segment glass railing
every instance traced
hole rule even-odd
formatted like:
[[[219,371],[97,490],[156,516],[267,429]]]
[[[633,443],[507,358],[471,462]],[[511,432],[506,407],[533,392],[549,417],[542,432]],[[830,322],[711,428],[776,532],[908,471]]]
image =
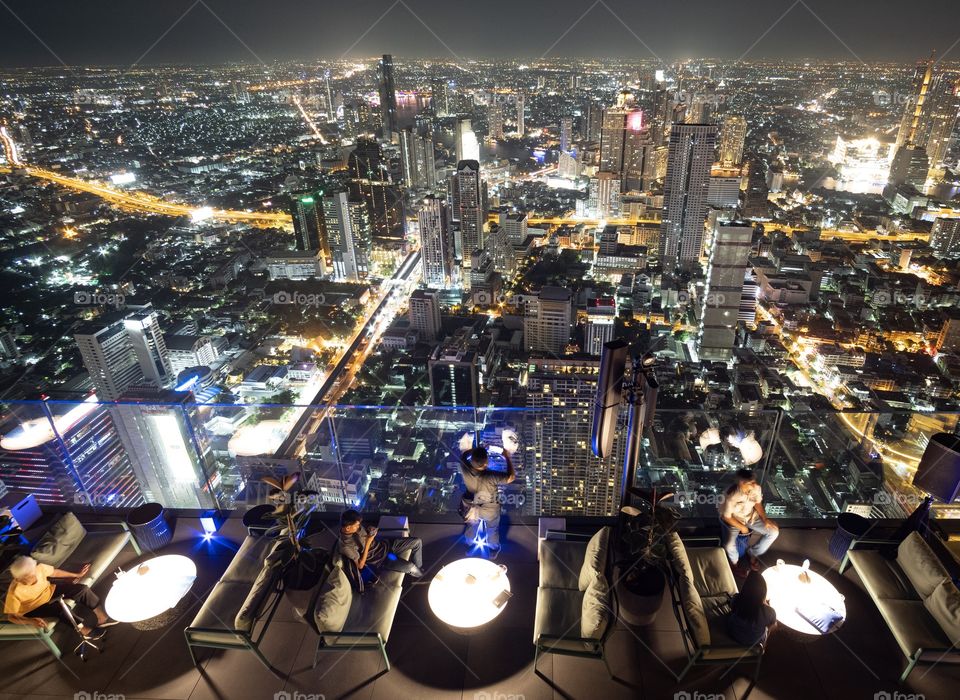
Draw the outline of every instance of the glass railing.
[[[98,509],[127,509],[151,500],[175,509],[244,509],[268,501],[264,476],[301,471],[301,485],[320,510],[337,511],[348,506],[376,512],[456,517],[464,489],[458,466],[462,449],[473,442],[499,448],[505,430],[516,434],[515,481],[500,487],[504,511],[523,516],[610,516],[619,510],[626,436],[626,408],[621,411],[611,454],[602,460],[591,453],[591,402],[554,399],[551,409],[493,408],[318,406],[275,404],[196,404],[190,394],[179,394],[187,399],[180,403],[12,402],[0,403],[0,495],[7,504],[19,494],[33,494],[39,503]],[[674,494],[671,498],[689,517],[712,517],[737,468],[751,465],[763,486],[767,512],[784,519],[817,519],[852,510],[871,517],[904,517],[921,502],[925,494],[911,485],[916,466],[932,434],[957,431],[958,414],[917,412],[857,413],[756,411],[679,411],[659,409],[645,431],[634,484]],[[958,507],[942,503],[933,508],[937,517],[960,518]],[[491,449],[493,468],[503,468],[503,457]]]

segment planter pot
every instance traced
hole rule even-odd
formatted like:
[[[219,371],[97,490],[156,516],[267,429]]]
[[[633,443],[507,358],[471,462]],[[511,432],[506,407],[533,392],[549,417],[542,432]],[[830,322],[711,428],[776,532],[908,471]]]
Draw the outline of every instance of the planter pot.
[[[618,598],[620,618],[627,624],[631,626],[646,626],[652,624],[662,604],[666,581],[665,575],[658,568],[649,568],[641,571],[628,582],[622,575],[622,571],[618,569],[616,590]]]
[[[285,587],[290,590],[308,590],[314,588],[320,581],[323,570],[323,564],[317,552],[312,550],[304,550],[299,558],[287,566],[283,574],[283,579]]]

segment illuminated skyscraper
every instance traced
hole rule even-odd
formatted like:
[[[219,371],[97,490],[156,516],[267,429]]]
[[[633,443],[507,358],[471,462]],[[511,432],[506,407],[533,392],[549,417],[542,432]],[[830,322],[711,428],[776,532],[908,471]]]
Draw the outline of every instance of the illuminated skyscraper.
[[[528,363],[526,407],[543,412],[542,418],[535,412],[524,424],[522,460],[524,470],[530,470],[534,512],[567,513],[589,516],[609,516],[617,513],[624,444],[622,437],[624,430],[619,430],[611,456],[603,459],[596,458],[590,448],[594,403],[599,372],[599,359],[564,359],[532,357]]]
[[[496,140],[502,139],[504,135],[504,119],[502,106],[493,98],[488,108],[488,138]]]
[[[470,268],[470,257],[474,250],[484,247],[484,225],[487,217],[486,208],[486,187],[480,176],[480,166],[477,160],[465,160],[458,163],[456,172],[451,179],[451,201],[453,205],[452,217],[461,232],[462,248],[462,267]]]
[[[649,131],[644,129],[643,112],[636,108],[633,95],[628,92],[621,92],[617,99],[616,106],[604,111],[600,139],[600,171],[614,174],[620,182],[621,191],[644,188],[643,178],[645,167],[652,168],[652,163],[647,165],[647,159],[652,157],[653,145],[649,137]]]
[[[447,204],[444,199],[430,196],[424,199],[418,209],[419,234],[421,245],[421,258],[424,282],[428,287],[447,288],[456,284],[459,276],[455,263],[455,246],[452,233],[449,229],[449,220]]]
[[[351,176],[350,185],[352,199],[366,201],[370,211],[374,235],[383,238],[395,240],[403,237],[403,201],[398,187],[391,179],[389,168],[378,143],[368,139],[360,139],[348,158],[348,168]]]
[[[516,101],[516,111],[517,133],[522,137],[525,133],[525,98],[522,92],[517,94]]]
[[[291,211],[296,238],[296,249],[305,251],[324,250],[324,257],[329,257],[329,247],[326,241],[326,233],[323,227],[322,211],[318,201],[318,195],[312,192],[301,192],[292,194]]]
[[[417,289],[411,295],[409,301],[408,316],[411,328],[419,332],[421,340],[429,342],[437,340],[441,333],[441,318],[439,293],[435,290],[427,290]]]
[[[960,256],[960,218],[948,218],[938,217],[934,222],[931,232],[930,241],[930,246],[938,257],[944,258]]]
[[[525,345],[527,349],[559,355],[564,352],[565,346],[569,343],[574,314],[571,289],[547,286],[539,292],[537,306],[534,314],[529,311],[524,320]]]
[[[615,319],[609,315],[590,314],[588,309],[588,317],[585,324],[584,335],[584,351],[591,355],[600,356],[604,344],[614,339],[615,325]]]
[[[479,372],[477,352],[460,337],[450,339],[435,348],[428,363],[431,391],[431,404],[435,406],[450,406],[454,407],[475,406],[479,403]]]
[[[324,218],[332,257],[332,270],[334,279],[348,281],[359,281],[366,278],[369,271],[368,259],[372,236],[372,228],[369,211],[364,201],[350,201],[347,191],[329,193],[322,198]]]
[[[378,65],[380,105],[383,136],[385,140],[391,140],[393,132],[397,132],[397,107],[392,55],[383,55]]]
[[[567,116],[560,119],[560,150],[563,152],[569,152],[572,142],[573,121],[572,117]]]
[[[914,73],[912,99],[906,104],[894,149],[895,153],[903,146],[912,145],[925,149],[931,170],[942,169],[949,146],[950,139],[960,111],[960,81],[954,73],[949,73],[938,67],[935,57],[918,63]]]
[[[160,388],[168,386],[175,378],[172,373],[162,332],[160,330],[157,312],[148,307],[131,312],[125,317],[123,323],[145,379]]]
[[[718,222],[711,246],[707,271],[707,282],[702,301],[697,345],[699,357],[705,360],[726,361],[732,358],[744,286],[745,273],[752,248],[753,225],[745,222]]]
[[[914,144],[906,144],[897,150],[891,163],[888,183],[894,187],[905,185],[911,186],[922,192],[924,190],[929,170],[929,159],[925,149]]]
[[[722,167],[729,168],[737,166],[742,163],[747,127],[747,122],[743,116],[735,114],[729,114],[724,117],[720,134],[719,153],[719,162]]]
[[[749,161],[749,170],[746,189],[743,196],[742,215],[747,218],[765,218],[769,216],[769,189],[766,183],[766,165],[760,159],[754,158]]]
[[[689,266],[697,262],[702,252],[710,173],[714,155],[717,127],[709,124],[674,124],[670,133],[667,169],[664,185],[664,207],[660,238],[660,259],[664,272],[671,273],[679,266]]]
[[[468,160],[479,161],[480,157],[480,152],[478,140],[472,128],[472,124],[470,119],[458,119],[456,127],[456,155],[458,162]]]
[[[143,380],[144,375],[123,322],[118,321],[105,325],[101,323],[92,322],[78,328],[74,336],[84,365],[96,390],[97,396],[101,401],[116,401],[128,387]]]

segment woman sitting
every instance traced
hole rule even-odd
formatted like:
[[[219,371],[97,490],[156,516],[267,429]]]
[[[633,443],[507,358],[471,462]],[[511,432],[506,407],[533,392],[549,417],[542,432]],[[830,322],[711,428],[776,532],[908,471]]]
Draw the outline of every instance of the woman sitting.
[[[751,571],[744,582],[740,592],[731,599],[731,611],[727,617],[727,631],[733,639],[744,646],[750,646],[766,642],[770,628],[776,623],[776,612],[767,602],[767,583],[759,571]]]

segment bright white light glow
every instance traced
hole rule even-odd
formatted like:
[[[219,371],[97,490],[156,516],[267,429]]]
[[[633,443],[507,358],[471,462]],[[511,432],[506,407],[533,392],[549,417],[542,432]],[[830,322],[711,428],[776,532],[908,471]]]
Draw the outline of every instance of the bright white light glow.
[[[190,589],[196,577],[197,570],[193,561],[183,555],[166,555],[151,559],[122,573],[114,583],[106,598],[105,608],[108,615],[119,622],[139,622],[156,616],[175,606]]]
[[[171,474],[176,482],[195,484],[197,480],[190,454],[176,416],[168,414],[149,415],[149,421],[152,425],[153,437],[159,445],[166,468],[166,473]]]
[[[48,418],[44,416],[22,422],[19,426],[0,439],[0,448],[12,451],[28,449],[36,447],[54,439],[56,433],[62,436],[69,432],[78,422],[97,408],[97,399],[95,395],[90,397],[84,402],[75,406],[63,415],[54,417],[52,426]]]
[[[808,582],[801,581],[801,574],[804,570],[801,566],[782,563],[778,561],[777,565],[765,569],[762,574],[767,583],[769,603],[776,612],[778,622],[794,630],[805,634],[818,635],[822,633],[799,613],[803,612],[808,617],[815,617],[830,609],[845,619],[846,613],[844,598],[829,581],[819,574],[807,569]]]
[[[191,218],[193,222],[200,222],[212,218],[213,214],[213,209],[210,207],[201,207],[191,211]]]
[[[126,172],[111,175],[110,178],[111,182],[115,185],[124,185],[133,183],[136,179],[135,173]]]
[[[510,585],[505,569],[486,559],[471,557],[452,562],[441,569],[430,584],[428,591],[428,601],[431,609],[438,618],[449,625],[460,628],[474,628],[485,624],[498,616],[505,606],[498,607],[492,602],[503,590],[510,591]]]

